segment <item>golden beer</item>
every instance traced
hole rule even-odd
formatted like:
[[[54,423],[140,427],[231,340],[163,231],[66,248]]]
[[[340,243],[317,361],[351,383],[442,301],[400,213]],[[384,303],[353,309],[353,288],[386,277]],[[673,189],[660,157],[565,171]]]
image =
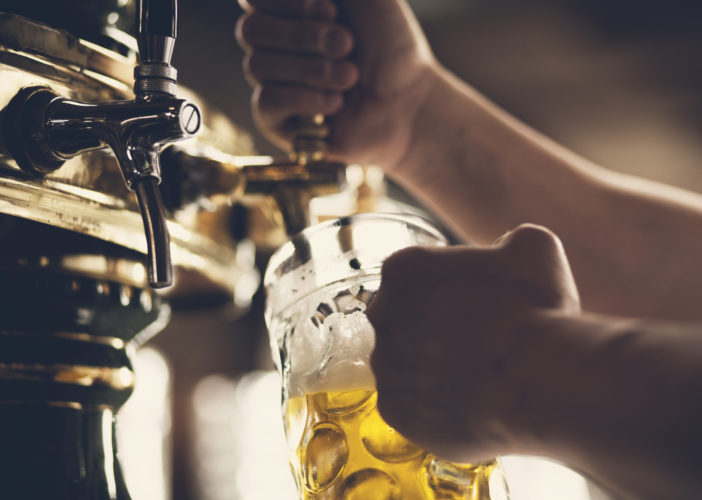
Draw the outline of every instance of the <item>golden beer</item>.
[[[444,461],[414,445],[385,423],[376,409],[377,392],[366,389],[354,389],[345,391],[319,392],[291,398],[285,402],[285,425],[291,452],[291,464],[301,498],[305,500],[468,500],[490,500],[489,480],[496,466],[495,462],[475,466],[456,464]]]

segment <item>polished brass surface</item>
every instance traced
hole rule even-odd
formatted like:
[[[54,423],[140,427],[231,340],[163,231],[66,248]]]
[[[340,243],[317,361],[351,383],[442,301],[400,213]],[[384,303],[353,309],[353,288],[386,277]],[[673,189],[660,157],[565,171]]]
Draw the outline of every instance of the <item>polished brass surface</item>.
[[[141,219],[135,197],[125,186],[113,155],[102,151],[91,152],[68,160],[62,167],[40,180],[24,173],[9,155],[5,146],[0,145],[0,212],[85,234],[141,252],[146,252]],[[0,15],[0,23],[5,29],[0,37],[0,107],[4,108],[20,89],[30,86],[45,86],[62,96],[88,102],[102,102],[133,97],[125,82],[130,81],[134,62],[86,43],[80,42],[66,34],[16,16]],[[198,213],[172,214],[167,224],[171,234],[174,265],[202,273],[212,285],[232,294],[240,276],[250,274],[253,263],[237,259],[237,242],[230,239],[214,240],[210,235],[225,231],[204,226]],[[230,153],[251,154],[251,140],[217,112],[205,112],[209,120],[199,142],[211,144]],[[184,90],[183,95],[190,99],[194,98]],[[229,206],[217,209],[227,211]]]
[[[310,222],[309,203],[311,199],[339,192],[345,183],[345,166],[320,160],[320,155],[296,155],[280,158],[254,156],[251,138],[233,125],[227,118],[184,89],[178,89],[179,96],[195,102],[203,109],[203,129],[198,137],[167,149],[168,159],[162,157],[163,171],[162,193],[168,198],[167,190],[174,188],[173,203],[166,203],[173,263],[176,267],[176,290],[168,292],[178,294],[178,280],[185,276],[200,275],[210,286],[233,296],[239,282],[252,283],[253,257],[239,251],[241,238],[250,238],[261,248],[275,248],[287,239],[286,233],[296,232]],[[1,142],[5,134],[0,133],[0,212],[88,235],[144,254],[143,227],[135,196],[125,186],[113,155],[104,151],[92,151],[70,159],[40,180],[28,175],[20,169]],[[4,108],[20,89],[31,86],[44,86],[61,96],[84,102],[102,102],[133,98],[130,85],[134,61],[76,39],[65,33],[19,17],[0,14],[0,25],[7,29],[0,36],[0,108]],[[231,225],[232,205],[240,202],[247,207],[246,224],[234,237]],[[308,129],[321,139],[328,131],[319,131],[327,125],[315,118]]]
[[[109,346],[115,349],[124,349],[127,345],[124,339],[115,337],[91,335],[91,334],[80,332],[69,332],[57,331],[36,333],[15,331],[0,331],[0,336],[24,336],[51,337],[61,339],[77,340],[82,342],[99,344]]]
[[[56,29],[20,16],[0,12],[0,42],[5,48],[13,51],[18,56],[25,54],[32,54],[36,61],[53,61],[62,64],[75,72],[84,74],[90,78],[96,78],[106,83],[111,81],[115,87],[120,87],[125,91],[130,91],[133,79],[132,68],[136,61],[136,57],[125,57],[87,41],[79,39],[65,31]],[[13,54],[9,51],[5,54]]]
[[[109,293],[109,288],[107,280],[115,281],[120,283],[120,293],[127,297],[131,297],[135,292],[132,287],[143,287],[146,282],[146,271],[144,263],[126,259],[117,259],[95,254],[70,254],[55,256],[41,256],[39,262],[40,266],[75,275],[88,276],[103,280],[103,289],[105,293]],[[24,259],[18,259],[18,266],[24,266],[30,264]]]
[[[126,367],[112,368],[96,366],[53,364],[48,365],[38,364],[10,363],[0,363],[0,380],[10,380],[43,381],[64,384],[72,384],[85,387],[102,386],[117,390],[132,390],[134,385],[134,372]]]
[[[170,308],[157,293],[147,287],[144,264],[140,262],[138,254],[79,234],[40,224],[4,218],[0,233],[2,248],[1,271],[5,279],[0,288],[0,298],[5,306],[0,322],[0,401],[46,401],[117,408],[127,399],[134,387],[134,375],[129,353],[164,328],[170,316]],[[102,255],[72,253],[70,249],[81,246],[104,250]]]
[[[19,406],[34,406],[38,407],[47,406],[55,408],[59,408],[80,411],[84,409],[84,405],[78,402],[62,401],[40,400],[35,401],[19,400],[14,401],[12,400],[0,400],[0,405],[6,405],[10,406],[14,405]]]

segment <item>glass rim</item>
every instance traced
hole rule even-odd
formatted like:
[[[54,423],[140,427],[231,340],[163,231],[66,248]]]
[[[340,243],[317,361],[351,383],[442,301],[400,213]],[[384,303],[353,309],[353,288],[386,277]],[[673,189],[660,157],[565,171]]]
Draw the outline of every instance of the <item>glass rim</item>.
[[[352,215],[322,222],[305,229],[279,248],[271,257],[264,275],[263,283],[266,295],[265,315],[267,322],[296,302],[323,288],[349,280],[366,280],[379,278],[383,261],[394,252],[410,246],[448,246],[448,238],[429,220],[418,215],[374,212]]]
[[[414,214],[407,214],[376,212],[362,213],[345,216],[336,219],[332,219],[315,224],[304,229],[278,248],[271,256],[267,264],[263,281],[264,287],[268,287],[271,283],[273,274],[283,265],[285,261],[291,257],[302,248],[306,247],[315,235],[339,228],[355,225],[360,223],[376,221],[387,222],[394,221],[418,228],[433,236],[436,240],[448,244],[448,239],[434,223],[427,218]]]

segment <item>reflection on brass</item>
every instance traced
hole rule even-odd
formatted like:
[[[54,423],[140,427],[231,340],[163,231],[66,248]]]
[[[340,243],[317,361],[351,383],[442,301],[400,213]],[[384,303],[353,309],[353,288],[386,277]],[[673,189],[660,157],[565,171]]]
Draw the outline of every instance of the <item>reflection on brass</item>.
[[[81,403],[75,402],[50,401],[49,401],[46,401],[46,404],[53,407],[64,408],[71,409],[79,411],[83,409],[83,405]],[[31,402],[24,401],[20,403],[24,405]]]
[[[115,337],[92,335],[87,333],[65,332],[58,331],[44,332],[30,332],[8,331],[4,331],[0,331],[0,336],[17,336],[24,337],[31,336],[57,338],[72,340],[83,342],[109,346],[115,349],[124,349],[126,346],[125,340]]]
[[[54,269],[64,272],[106,280],[121,282],[124,286],[143,287],[146,283],[146,269],[143,263],[125,259],[119,259],[93,254],[74,254],[75,255],[40,256],[37,263],[41,267]],[[21,268],[32,264],[25,258],[19,258],[17,263]],[[101,294],[109,295],[109,284],[98,284],[102,287]],[[124,291],[125,295],[131,297],[132,291]]]
[[[84,405],[82,403],[69,401],[33,400],[0,400],[0,405],[17,405],[21,406],[34,405],[48,406],[58,408],[65,408],[80,411],[84,409]]]
[[[92,366],[61,364],[50,364],[0,363],[0,380],[22,380],[42,382],[51,382],[76,385],[86,387],[101,386],[121,391],[134,389],[134,372],[126,367],[113,368]]]
[[[58,30],[23,17],[4,13],[0,13],[0,43],[10,48],[35,54],[40,54],[45,58],[56,61],[69,66],[77,72],[90,72],[103,75],[131,87],[133,79],[132,68],[135,63],[135,58],[127,58],[89,42],[77,38],[63,30]]]
[[[328,141],[330,133],[330,128],[323,114],[316,114],[311,116],[301,116],[296,118],[292,124],[294,130],[293,147],[295,154],[295,159],[298,163],[303,164],[315,161],[324,161],[328,150]]]

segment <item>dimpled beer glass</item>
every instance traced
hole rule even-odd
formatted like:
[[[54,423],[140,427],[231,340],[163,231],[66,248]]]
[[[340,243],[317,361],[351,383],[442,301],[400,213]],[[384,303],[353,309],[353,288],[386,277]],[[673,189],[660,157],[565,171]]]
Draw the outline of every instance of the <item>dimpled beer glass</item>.
[[[394,252],[409,245],[437,246],[446,244],[446,240],[437,229],[423,219],[412,216],[375,214],[364,214],[344,218],[308,228],[276,252],[271,259],[264,280],[267,293],[266,317],[274,361],[282,376],[283,394],[283,415],[292,468],[301,500],[408,500],[509,499],[507,488],[496,461],[478,465],[449,463],[414,445],[385,423],[377,411],[375,384],[369,361],[374,344],[374,332],[364,313],[366,306],[379,286],[382,260]]]

